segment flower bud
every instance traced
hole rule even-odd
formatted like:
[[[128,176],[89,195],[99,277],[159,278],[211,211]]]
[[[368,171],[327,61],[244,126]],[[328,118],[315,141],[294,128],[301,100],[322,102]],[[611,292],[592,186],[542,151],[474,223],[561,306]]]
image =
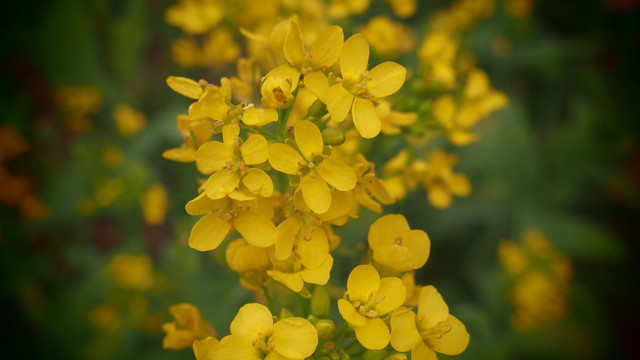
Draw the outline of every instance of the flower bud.
[[[334,334],[336,327],[334,321],[333,321],[329,319],[322,319],[317,322],[315,326],[318,332],[318,336],[320,340],[326,340],[330,338]]]
[[[328,316],[330,307],[330,300],[328,292],[324,286],[317,285],[314,289],[310,302],[311,313],[319,318],[323,318]]]
[[[281,310],[279,319],[283,319],[296,316],[292,313],[292,312],[285,308],[282,308]]]
[[[393,353],[383,359],[385,360],[407,360],[407,356],[405,354],[399,353]]]
[[[341,354],[340,360],[351,360],[351,358],[349,354],[345,352]]]
[[[383,350],[367,350],[363,355],[362,359],[365,360],[383,360],[387,354],[387,351]]]
[[[345,137],[344,133],[340,130],[336,128],[329,128],[331,127],[323,129],[322,133],[322,137],[325,143],[329,145],[333,145],[335,146],[340,145],[345,142]]]
[[[309,116],[316,117],[326,113],[326,105],[318,99],[313,102],[309,107],[307,111],[307,115]]]

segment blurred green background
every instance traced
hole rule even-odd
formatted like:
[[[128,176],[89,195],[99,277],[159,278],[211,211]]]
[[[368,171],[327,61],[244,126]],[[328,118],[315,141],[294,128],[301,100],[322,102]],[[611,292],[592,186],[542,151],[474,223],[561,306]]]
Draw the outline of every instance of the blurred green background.
[[[2,358],[121,359],[193,359],[192,351],[163,351],[160,324],[169,321],[168,306],[185,301],[199,306],[205,318],[223,335],[238,307],[253,297],[237,285],[237,276],[224,266],[223,252],[211,256],[191,250],[185,242],[194,220],[182,208],[195,194],[195,167],[162,159],[161,152],[182,142],[174,118],[187,110],[190,101],[170,91],[164,80],[171,74],[212,81],[236,71],[184,70],[171,60],[169,44],[181,32],[165,23],[163,14],[173,1],[101,1],[61,0],[37,3],[9,2],[0,16],[1,105],[0,126],[12,125],[29,144],[28,150],[2,163],[10,173],[24,175],[27,186],[50,210],[49,216],[39,221],[27,220],[16,207],[0,205],[0,317],[3,321]],[[456,150],[462,160],[457,170],[467,173],[473,184],[473,194],[443,211],[430,207],[421,189],[400,203],[386,208],[386,213],[403,213],[414,227],[426,230],[432,241],[431,259],[416,277],[420,284],[434,284],[471,334],[471,344],[459,359],[639,359],[637,294],[640,185],[639,119],[640,1],[631,0],[536,1],[531,16],[521,20],[508,15],[499,0],[494,14],[468,31],[464,39],[490,77],[493,86],[509,95],[510,105],[479,125],[482,141]],[[506,275],[497,261],[497,243],[506,238],[517,239],[532,226],[542,228],[553,243],[571,258],[575,271],[570,294],[571,310],[562,324],[527,333],[515,332],[508,323],[512,309],[506,298]],[[121,286],[112,257],[120,253],[147,254],[153,265],[150,285]],[[59,88],[88,84],[99,92],[101,100],[84,120],[61,107]],[[141,198],[151,184],[162,184],[168,191],[169,209],[165,220],[153,225],[142,220]],[[146,114],[146,128],[133,136],[122,135],[114,121],[114,109],[122,102]],[[365,212],[359,221],[338,231],[346,245],[366,243],[366,230],[376,216]],[[407,21],[420,40],[430,10],[448,7],[450,1],[421,1],[418,13]],[[374,2],[369,13],[352,18],[352,29],[389,9]],[[331,275],[346,279],[348,267],[337,267]],[[137,266],[123,260],[127,270]]]

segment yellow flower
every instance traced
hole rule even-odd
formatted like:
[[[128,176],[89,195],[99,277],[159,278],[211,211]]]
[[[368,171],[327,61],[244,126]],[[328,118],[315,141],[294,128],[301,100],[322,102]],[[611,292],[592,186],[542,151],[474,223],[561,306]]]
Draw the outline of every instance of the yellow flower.
[[[340,54],[340,68],[342,76],[335,84],[330,84],[327,76],[320,72],[313,72],[306,75],[304,81],[310,91],[327,106],[333,122],[342,122],[351,110],[355,127],[363,138],[372,138],[378,135],[381,129],[381,122],[375,110],[373,101],[390,95],[399,90],[405,80],[406,68],[394,62],[384,62],[367,71],[369,55],[369,46],[363,35],[357,33],[345,41]]]
[[[416,41],[409,27],[401,23],[397,23],[385,16],[377,16],[370,19],[368,24],[360,31],[370,44],[374,52],[385,58],[396,58],[402,54],[408,53],[414,50]]]
[[[166,334],[163,340],[163,349],[181,350],[192,346],[195,340],[218,336],[215,329],[205,320],[201,316],[198,308],[192,304],[184,303],[173,305],[168,309],[174,318],[173,322],[163,324],[162,327]]]
[[[142,195],[141,201],[143,218],[146,223],[152,225],[159,225],[164,222],[169,205],[168,193],[166,189],[163,185],[157,183],[149,186]]]
[[[405,273],[401,278],[406,289],[407,296],[405,300],[404,305],[410,306],[414,307],[418,305],[419,301],[419,295],[423,286],[416,285],[415,280],[415,271],[411,271]]]
[[[291,253],[290,257],[284,260],[277,260],[272,252],[270,253],[273,269],[267,271],[268,276],[281,283],[291,290],[299,293],[304,291],[304,284],[308,283],[320,285],[324,285],[328,282],[333,264],[333,257],[327,253],[321,262],[313,267],[305,265],[300,254],[297,249]]]
[[[401,279],[393,277],[386,277],[381,279],[375,268],[370,265],[360,265],[355,268],[348,277],[347,287],[349,300],[343,299],[338,299],[338,309],[344,319],[353,326],[358,341],[367,349],[378,350],[386,347],[390,339],[389,329],[381,317],[402,305],[406,296],[406,291]]]
[[[417,7],[417,0],[387,0],[392,9],[392,12],[397,16],[401,18],[406,18],[410,17],[416,13]]]
[[[507,13],[516,18],[522,19],[529,17],[533,9],[534,5],[534,0],[506,0],[504,4],[505,9]]]
[[[170,25],[178,27],[184,32],[191,35],[204,33],[216,25],[222,20],[224,13],[221,4],[213,0],[180,0],[178,3],[173,5],[166,10],[165,15],[165,21]]]
[[[177,115],[177,122],[178,128],[184,139],[185,143],[179,147],[168,149],[163,152],[162,156],[167,159],[180,162],[194,162],[196,150],[205,142],[209,140],[212,134],[212,126],[209,121],[202,119],[191,121],[187,115]],[[185,79],[191,81],[193,80]]]
[[[445,209],[449,207],[453,200],[453,195],[464,197],[468,196],[471,192],[471,184],[467,176],[462,173],[454,173],[452,169],[458,162],[458,155],[447,153],[440,149],[435,149],[428,153],[426,161],[427,171],[422,180],[422,184],[427,190],[427,197],[431,205],[440,209]]]
[[[219,344],[219,340],[213,337],[207,337],[203,339],[193,341],[192,347],[196,360],[206,360],[210,359],[210,354],[214,347]]]
[[[424,286],[420,294],[417,315],[410,309],[402,307],[394,311],[391,316],[391,344],[395,350],[403,352],[411,350],[411,359],[437,359],[436,352],[448,355],[456,355],[462,353],[469,344],[469,335],[464,325],[455,317],[449,314],[449,309],[439,293],[433,286]]]
[[[387,101],[381,100],[375,110],[381,121],[381,132],[386,135],[399,135],[402,131],[401,127],[405,127],[411,125],[417,121],[418,117],[417,113],[413,112],[405,113],[391,110],[391,104]]]
[[[368,236],[368,241],[369,245],[373,251],[373,260],[384,268],[394,273],[400,273],[417,269],[423,266],[426,262],[430,253],[430,240],[427,234],[421,230],[411,230],[407,221],[403,215],[399,214],[389,214],[379,218],[371,225]]]
[[[233,63],[241,54],[241,46],[234,40],[233,35],[226,27],[218,27],[209,33],[203,43],[201,53],[199,57],[199,64],[203,67],[213,67],[215,70],[221,68],[227,64]]]
[[[382,209],[380,203],[387,205],[395,203],[395,197],[385,182],[376,177],[375,166],[372,162],[367,161],[364,156],[358,153],[355,158],[355,163],[352,165],[356,174],[358,181],[354,191],[356,201],[374,212],[381,213]],[[374,198],[379,201],[375,201]]]
[[[331,0],[329,7],[329,13],[332,18],[343,18],[347,17],[351,15],[361,14],[366,12],[369,7],[371,0]]]
[[[114,256],[109,262],[107,266],[107,272],[110,278],[114,280],[116,283],[124,288],[140,291],[146,291],[151,289],[154,284],[154,277],[153,266],[151,258],[145,254],[137,255],[121,253]]]
[[[333,65],[337,61],[340,56],[340,51],[343,45],[344,39],[343,30],[338,26],[330,26],[319,33],[309,52],[306,52],[304,44],[303,36],[297,21],[292,20],[290,23],[290,29],[285,39],[283,48],[284,54],[289,64],[304,74],[313,71],[323,71]]]
[[[331,205],[331,191],[328,184],[341,191],[350,191],[356,186],[356,175],[348,165],[332,156],[323,154],[323,142],[321,133],[316,125],[308,121],[299,121],[294,128],[294,137],[298,150],[282,143],[275,143],[270,146],[268,160],[272,167],[278,171],[292,175],[297,175],[300,179],[299,187],[302,192],[305,202],[312,211],[318,214],[322,214],[328,211]]]
[[[259,286],[263,284],[267,278],[266,270],[271,266],[268,249],[264,248],[256,247],[250,244],[245,239],[238,239],[229,243],[226,249],[225,258],[229,268],[238,273],[242,279],[255,286]]]
[[[247,360],[279,359],[302,360],[312,355],[318,343],[318,334],[316,329],[308,320],[297,317],[290,317],[274,322],[272,315],[266,306],[255,303],[250,303],[241,307],[230,326],[230,335],[224,337],[218,344],[214,345],[209,354],[209,359],[214,360],[242,359]]]
[[[292,77],[288,77],[280,76],[272,71],[266,75],[261,87],[262,103],[264,106],[272,108],[284,108],[289,107],[294,99],[293,92],[297,86],[299,75],[296,70]]]
[[[206,214],[193,226],[188,242],[190,247],[200,251],[209,251],[217,248],[232,228],[239,232],[249,244],[259,247],[268,247],[274,244],[276,227],[270,220],[273,214],[266,214],[264,209],[260,207],[259,200],[235,200],[228,197],[217,200],[212,200],[203,192],[184,206],[189,215],[199,215]]]
[[[120,134],[127,137],[133,136],[141,131],[146,127],[147,121],[146,116],[141,112],[132,108],[126,104],[119,104],[113,109],[113,114],[117,128]]]
[[[92,85],[80,85],[78,86],[68,86],[56,89],[54,96],[54,100],[56,107],[68,113],[72,117],[79,117],[97,112],[102,107],[103,99],[101,92],[98,88]]]
[[[423,76],[429,81],[435,81],[441,83],[445,89],[450,89],[454,87],[456,83],[456,72],[454,66],[454,62],[456,57],[458,45],[456,41],[446,32],[437,31],[431,33],[426,36],[418,52],[418,57],[424,66]]]
[[[237,77],[230,77],[233,97],[243,102],[250,102],[253,97],[254,92],[254,88],[259,82],[261,77],[259,68],[258,67],[254,60],[243,58],[239,58],[236,64],[237,70]]]

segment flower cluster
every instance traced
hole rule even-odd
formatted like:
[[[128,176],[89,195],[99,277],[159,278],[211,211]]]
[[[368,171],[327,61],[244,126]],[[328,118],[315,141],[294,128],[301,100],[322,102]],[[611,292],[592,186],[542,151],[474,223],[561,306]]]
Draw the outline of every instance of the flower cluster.
[[[411,228],[403,214],[389,214],[377,218],[368,233],[368,261],[350,271],[343,296],[335,302],[344,324],[339,328],[329,314],[334,293],[328,291],[333,265],[338,259],[341,240],[337,228],[359,217],[363,208],[380,213],[420,185],[426,189],[430,203],[441,210],[450,206],[454,196],[468,197],[472,187],[466,175],[452,171],[459,158],[438,148],[423,152],[425,138],[437,130],[459,147],[478,140],[469,127],[506,104],[506,96],[491,89],[487,76],[475,67],[459,73],[468,79],[460,97],[456,97],[458,73],[451,68],[457,57],[457,45],[428,35],[419,53],[420,75],[391,60],[370,65],[372,59],[392,59],[414,51],[415,43],[406,26],[383,17],[375,18],[359,33],[346,37],[343,28],[317,20],[364,12],[370,3],[334,1],[312,21],[309,12],[293,15],[275,23],[259,22],[242,27],[250,57],[237,59],[237,76],[223,77],[216,83],[176,76],[166,78],[172,90],[192,100],[187,112],[177,117],[177,126],[184,143],[162,153],[166,159],[193,164],[202,175],[197,195],[184,206],[188,214],[200,217],[191,230],[188,245],[199,252],[223,249],[228,267],[238,273],[241,285],[255,293],[257,302],[243,305],[230,325],[230,334],[221,338],[199,336],[192,344],[197,359],[303,359],[307,357],[401,359],[410,351],[413,359],[433,359],[436,352],[455,356],[465,350],[470,339],[464,325],[452,315],[434,286],[415,286],[414,272],[425,265],[431,253],[431,240],[425,231]],[[220,25],[219,11],[230,12],[217,2],[182,1],[167,11],[167,20],[187,33],[200,34]],[[403,148],[378,172],[373,158],[381,158],[370,141],[403,140],[416,144],[415,149]],[[430,100],[416,112],[411,98],[394,97],[407,81]],[[293,296],[309,304],[295,316],[284,305],[278,313],[274,296]],[[416,11],[416,1],[389,1],[398,17],[408,17]],[[270,12],[268,0],[263,11]]]

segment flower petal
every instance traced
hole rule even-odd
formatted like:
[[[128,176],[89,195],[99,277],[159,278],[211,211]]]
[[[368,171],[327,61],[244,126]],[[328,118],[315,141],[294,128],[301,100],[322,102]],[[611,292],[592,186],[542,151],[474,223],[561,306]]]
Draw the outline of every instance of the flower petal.
[[[318,267],[314,269],[307,268],[303,269],[300,273],[303,279],[306,283],[310,283],[320,285],[326,285],[330,277],[330,272],[334,263],[332,255],[328,255],[323,263]]]
[[[300,254],[302,264],[307,268],[316,268],[324,262],[329,253],[329,246],[327,236],[323,229],[315,227],[309,240],[302,237],[298,239],[296,251]]]
[[[362,34],[355,34],[345,41],[340,54],[340,67],[343,79],[348,82],[357,82],[359,79],[368,68],[369,50],[369,44]]]
[[[221,219],[216,214],[210,213],[201,218],[193,227],[188,240],[189,246],[194,249],[201,251],[208,251],[216,249],[225,238],[230,229],[230,225]]]
[[[242,179],[242,183],[253,193],[265,197],[270,197],[273,193],[274,186],[272,181],[268,174],[262,170],[257,168],[250,168]]]
[[[304,282],[299,272],[293,273],[288,273],[276,270],[270,270],[266,272],[270,277],[286,286],[286,287],[295,292],[300,292],[304,286]]]
[[[314,212],[320,214],[327,212],[329,210],[332,198],[331,193],[326,182],[321,178],[317,176],[314,177],[307,175],[301,178],[299,186],[302,192],[304,200],[308,207]]]
[[[421,327],[426,328],[430,328],[438,324],[439,322],[444,321],[449,317],[449,309],[447,305],[444,301],[440,293],[431,285],[422,288],[419,297],[418,314],[423,314],[425,318],[421,322]]]
[[[203,92],[202,86],[201,86],[195,81],[191,79],[183,77],[173,76],[169,76],[166,80],[167,85],[174,91],[182,95],[196,100],[199,99]]]
[[[331,156],[321,162],[317,169],[318,174],[328,183],[340,191],[347,191],[351,190],[355,187],[357,180],[356,175],[353,169],[345,163],[339,160]]]
[[[447,190],[444,186],[440,185],[432,185],[427,188],[427,198],[430,204],[435,207],[439,209],[446,209],[452,204],[453,198],[451,194]]]
[[[294,21],[290,21],[290,28],[288,33],[285,39],[283,49],[285,57],[290,64],[296,67],[301,67],[304,60],[305,53],[304,44],[302,33],[298,24]]]
[[[234,221],[234,227],[249,244],[258,247],[269,247],[275,243],[275,238],[276,228],[270,219],[257,210],[240,210]]]
[[[260,352],[256,347],[252,346],[251,341],[240,336],[232,335],[228,335],[223,338],[218,345],[213,348],[210,353],[209,360],[224,360],[234,358],[232,359],[245,360],[261,360],[262,358]]]
[[[451,327],[451,331],[444,335],[441,339],[433,338],[426,341],[428,346],[435,351],[448,355],[457,355],[463,352],[469,344],[470,336],[466,329],[465,325],[452,315],[449,315],[446,321]]]
[[[331,66],[338,60],[344,41],[344,36],[342,28],[334,25],[323,30],[316,39],[311,49],[311,65],[314,69],[323,70]]]
[[[368,139],[377,136],[381,130],[381,122],[376,112],[372,100],[357,97],[354,102],[352,111],[353,121],[356,128],[362,137]]]
[[[261,333],[263,338],[273,326],[273,318],[271,313],[267,307],[261,304],[255,303],[248,303],[241,307],[232,321],[230,325],[230,331],[232,335],[241,337],[250,341],[259,337]]]
[[[211,175],[204,185],[205,192],[210,199],[214,200],[221,199],[234,190],[235,190],[240,182],[240,176],[235,172],[229,172],[226,168]]]
[[[201,340],[195,340],[192,345],[192,346],[196,360],[204,360],[209,359],[209,355],[212,350],[219,342],[216,338],[211,337],[207,337]]]
[[[248,138],[240,147],[241,154],[244,161],[247,165],[253,165],[260,164],[267,161],[268,155],[268,147],[266,139],[262,135],[252,134]]]
[[[387,61],[376,66],[367,73],[371,80],[367,82],[367,92],[372,95],[379,98],[388,96],[396,92],[401,88],[405,81],[406,75],[406,69],[402,66],[394,62]]]
[[[396,309],[402,305],[406,298],[406,289],[401,279],[394,277],[386,277],[381,279],[380,286],[376,294],[376,298],[384,298],[381,302],[374,307],[379,316],[386,314]]]
[[[263,126],[270,123],[278,121],[278,114],[276,109],[270,108],[256,108],[255,106],[251,106],[244,111],[242,117],[242,122],[247,125],[254,126]]]
[[[190,215],[201,215],[206,213],[217,207],[219,201],[213,200],[206,196],[206,192],[201,192],[198,196],[187,203],[185,207],[186,212]]]
[[[301,166],[299,163],[305,160],[298,152],[288,145],[280,143],[274,143],[268,147],[268,160],[270,164],[275,170],[288,174],[293,175],[297,174]]]
[[[348,301],[344,299],[338,299],[338,309],[342,317],[350,324],[354,326],[364,326],[366,322],[365,317],[358,313],[352,304]]]
[[[308,320],[298,317],[290,317],[281,320],[275,323],[273,329],[274,351],[286,357],[294,359],[305,359],[313,354],[318,343],[318,334],[316,329]]]
[[[429,257],[430,253],[430,240],[428,236],[425,231],[419,230],[412,230],[402,235],[403,239],[403,245],[410,251],[413,256],[413,269],[421,268],[425,264]]]
[[[354,97],[339,83],[330,87],[327,91],[325,95],[321,100],[325,103],[330,114],[332,121],[337,122],[343,121],[351,109]]]
[[[196,151],[195,156],[196,162],[199,170],[206,174],[210,174],[224,168],[228,162],[233,160],[234,152],[233,147],[217,141],[209,141],[204,144]]]
[[[304,78],[304,82],[305,86],[313,95],[319,99],[324,102],[325,97],[329,91],[328,77],[321,72],[312,72],[307,74]]]
[[[438,357],[436,353],[432,350],[425,344],[421,342],[416,345],[416,347],[412,349],[411,355],[411,359],[430,360],[438,360]]]
[[[364,326],[354,326],[355,334],[361,345],[370,350],[378,350],[383,349],[388,345],[390,338],[390,334],[389,329],[383,320],[379,318],[365,318],[366,322]]]
[[[285,220],[277,226],[276,230],[275,245],[275,259],[283,261],[290,258],[294,243],[298,235],[298,233],[301,227],[301,223],[295,215]]]
[[[422,339],[417,329],[415,319],[417,314],[405,307],[401,307],[393,311],[390,322],[391,328],[391,337],[390,341],[393,348],[398,351],[402,352],[406,352],[411,350],[418,344],[422,342]]]
[[[370,227],[368,237],[369,246],[375,251],[378,247],[392,245],[397,237],[410,230],[409,224],[404,216],[400,214],[388,214],[377,219]]]
[[[352,270],[348,278],[347,287],[349,295],[350,301],[368,302],[371,293],[378,290],[380,286],[380,277],[376,269],[370,265],[360,265]]]
[[[301,121],[294,127],[294,136],[297,144],[302,154],[309,162],[313,161],[315,157],[322,154],[323,150],[323,142],[322,135],[318,127],[310,121]]]

